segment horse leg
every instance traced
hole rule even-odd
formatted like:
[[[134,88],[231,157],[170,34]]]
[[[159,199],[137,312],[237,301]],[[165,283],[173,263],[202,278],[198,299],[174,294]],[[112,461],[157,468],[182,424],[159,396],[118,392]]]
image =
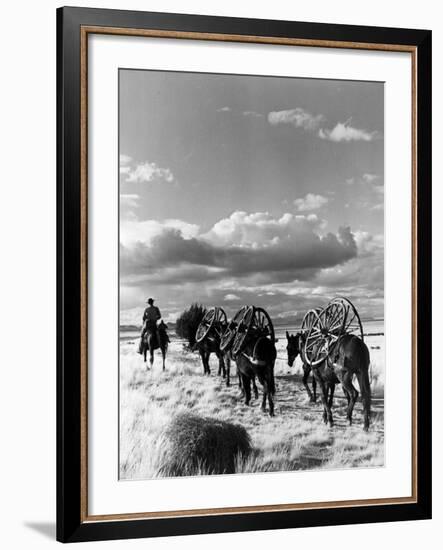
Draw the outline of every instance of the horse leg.
[[[272,391],[271,392],[268,386],[267,390],[267,394],[269,406],[269,414],[272,418],[274,415],[274,405]]]
[[[245,396],[245,391],[242,382],[242,378],[240,373],[238,371],[238,379],[239,383],[238,383],[240,391],[240,395],[241,397]]]
[[[313,373],[312,376],[312,380],[313,398],[313,402],[316,403],[317,399],[317,382],[315,377]]]
[[[342,385],[349,395],[348,405],[347,412],[347,418],[350,426],[352,424],[352,416],[355,403],[359,394],[355,387],[353,386],[352,382],[353,374],[349,371],[344,371],[344,372],[341,378],[342,380]]]
[[[333,383],[329,383],[328,392],[329,395],[328,400],[328,404],[330,409],[332,409],[333,403],[334,394],[335,390],[335,383],[331,382]]]
[[[257,399],[258,399],[259,396],[258,391],[257,384],[256,386],[255,376],[252,377],[252,382],[254,394],[254,398]]]
[[[261,376],[259,376],[259,381],[261,384],[263,388],[263,393],[261,409],[264,413],[266,410],[266,400],[267,396],[269,393],[269,388],[267,382],[265,378]]]
[[[206,375],[207,373],[207,362],[206,353],[203,349],[199,349],[199,353],[202,361],[203,369],[203,374]]]
[[[229,387],[230,385],[230,359],[227,354],[223,355],[222,356],[222,360],[224,361],[226,373],[226,386]]]
[[[328,422],[331,428],[333,425],[333,419],[331,409],[328,402],[327,389],[324,381],[322,377],[319,372],[315,369],[315,375],[318,383],[320,387],[320,395],[324,410],[323,415],[323,420],[326,425]]]
[[[364,424],[364,430],[368,431],[370,423],[371,405],[371,391],[369,378],[368,369],[363,369],[358,372],[357,376],[361,392],[362,402],[363,406]]]
[[[226,372],[225,365],[223,360],[223,356],[221,352],[217,351],[216,353],[219,363],[219,367],[218,374],[219,376],[222,374],[224,379],[226,376]]]
[[[154,359],[154,350],[150,348],[150,364],[151,368],[153,367]]]
[[[310,402],[314,402],[314,398],[308,384],[308,379],[311,369],[312,368],[308,365],[303,364],[303,377],[302,381],[309,398]]]
[[[268,382],[268,380],[264,379],[259,381],[263,384],[263,396],[261,409],[264,413],[266,410],[266,399],[268,399],[269,407],[269,414],[271,417],[274,416],[274,406],[271,387],[272,387],[272,382]]]
[[[210,375],[210,367],[209,362],[210,356],[210,352],[206,352],[205,355],[205,370],[207,375]]]
[[[165,370],[165,365],[166,349],[164,348],[161,349],[162,355],[162,366],[164,372]]]
[[[242,373],[241,375],[243,388],[244,389],[245,397],[245,405],[249,405],[251,399],[251,395],[250,378]]]
[[[198,349],[199,353],[202,363],[204,371],[204,375],[206,371],[205,371],[204,354],[203,350],[202,349]]]

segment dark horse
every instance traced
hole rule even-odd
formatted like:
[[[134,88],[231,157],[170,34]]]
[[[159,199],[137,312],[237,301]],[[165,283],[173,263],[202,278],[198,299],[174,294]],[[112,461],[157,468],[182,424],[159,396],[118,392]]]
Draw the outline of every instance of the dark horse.
[[[263,387],[262,411],[266,411],[266,400],[268,400],[270,416],[274,416],[274,406],[273,397],[275,393],[274,368],[276,357],[276,351],[275,344],[271,342],[268,338],[261,337],[256,340],[248,341],[243,349],[235,356],[235,360],[245,396],[245,404],[249,405],[251,398],[251,381],[255,384],[254,380],[256,376]]]
[[[371,392],[369,378],[369,366],[370,360],[368,348],[361,339],[354,335],[346,334],[339,338],[333,346],[329,357],[312,369],[315,378],[321,389],[321,397],[324,410],[323,416],[324,422],[333,425],[332,408],[332,399],[328,399],[327,385],[334,384],[339,381],[342,385],[348,403],[347,416],[350,426],[352,423],[352,416],[355,403],[359,394],[352,382],[353,376],[356,375],[360,388],[363,406],[364,426],[365,431],[369,430],[370,418]],[[304,345],[304,335],[299,333],[299,338],[288,339],[288,362],[290,356],[299,354]]]
[[[152,369],[154,361],[154,350],[159,349],[161,350],[162,356],[163,370],[165,370],[165,359],[169,342],[170,342],[167,332],[167,326],[162,320],[156,330],[148,326],[142,338],[140,348],[144,358],[144,362],[146,363],[148,349],[150,353],[150,365]]]
[[[207,336],[203,341],[195,344],[193,348],[198,350],[202,361],[204,374],[210,375],[210,369],[209,360],[211,353],[215,353],[219,362],[218,375],[223,375],[223,378],[226,378],[226,385],[230,387],[230,371],[229,364],[227,362],[228,368],[226,368],[224,354],[220,349],[220,342],[218,338],[211,336]]]
[[[300,340],[303,336],[303,333],[299,332],[294,335],[290,335],[286,330],[288,361],[288,366],[292,367],[297,356],[300,355],[302,361],[303,375],[302,381],[311,403],[315,403],[317,400],[317,382],[313,373],[312,375],[312,392],[308,384],[309,376],[312,370],[311,366],[307,361],[304,354]],[[330,404],[330,407],[332,407],[333,398],[335,390],[335,385],[340,381],[336,378],[327,383],[327,388],[328,400]]]

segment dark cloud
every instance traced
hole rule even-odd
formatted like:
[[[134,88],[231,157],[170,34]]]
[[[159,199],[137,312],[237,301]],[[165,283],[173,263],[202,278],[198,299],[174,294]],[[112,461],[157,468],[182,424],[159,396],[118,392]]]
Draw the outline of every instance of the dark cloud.
[[[279,219],[265,213],[248,214],[244,212],[235,212],[228,218],[219,221],[204,235],[194,226],[191,231],[178,220],[167,224],[158,223],[153,227],[144,221],[132,228],[134,237],[120,247],[121,286],[122,308],[138,308],[141,296],[155,295],[165,312],[171,319],[188,304],[197,301],[207,306],[222,305],[230,317],[241,304],[249,303],[266,308],[273,318],[298,325],[307,309],[324,306],[334,296],[345,295],[355,302],[363,316],[370,317],[382,313],[384,289],[383,237],[360,231],[352,232],[349,227],[340,227],[336,233],[324,233],[324,222],[314,215],[300,216],[285,214]],[[236,295],[235,301],[228,298]]]
[[[179,229],[165,228],[162,233],[152,238],[149,244],[139,242],[130,248],[121,246],[120,264],[123,274],[159,274],[170,267],[185,268],[187,275],[202,281],[222,276],[231,277],[257,276],[257,283],[271,280],[278,281],[288,281],[296,279],[306,280],[312,277],[318,270],[343,263],[357,255],[357,246],[353,235],[349,227],[340,228],[338,234],[328,233],[322,237],[306,227],[285,239],[278,239],[273,243],[266,246],[222,246],[216,245],[200,237],[184,238]],[[190,265],[199,269],[189,270]],[[177,275],[172,275],[175,281]]]

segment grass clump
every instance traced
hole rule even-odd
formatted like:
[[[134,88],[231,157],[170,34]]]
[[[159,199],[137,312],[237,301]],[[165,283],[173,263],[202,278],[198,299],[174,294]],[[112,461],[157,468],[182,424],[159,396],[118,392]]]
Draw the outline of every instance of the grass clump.
[[[245,428],[239,425],[214,418],[199,416],[185,412],[175,416],[167,427],[162,437],[162,455],[159,469],[157,475],[167,477],[206,474],[225,474],[234,473],[239,459],[248,457],[252,450],[250,438]]]

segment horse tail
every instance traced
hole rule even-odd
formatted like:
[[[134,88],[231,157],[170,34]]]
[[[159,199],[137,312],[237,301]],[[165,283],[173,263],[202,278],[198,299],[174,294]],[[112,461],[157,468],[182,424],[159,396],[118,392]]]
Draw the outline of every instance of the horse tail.
[[[361,364],[361,368],[357,371],[357,376],[360,388],[363,407],[364,421],[364,427],[366,430],[369,428],[371,409],[371,390],[369,378],[369,364]]]
[[[260,337],[255,344],[253,351],[253,357],[248,359],[254,364],[260,364],[267,370],[265,375],[269,391],[271,395],[275,394],[274,366],[276,358],[276,351],[275,344],[265,337]]]

